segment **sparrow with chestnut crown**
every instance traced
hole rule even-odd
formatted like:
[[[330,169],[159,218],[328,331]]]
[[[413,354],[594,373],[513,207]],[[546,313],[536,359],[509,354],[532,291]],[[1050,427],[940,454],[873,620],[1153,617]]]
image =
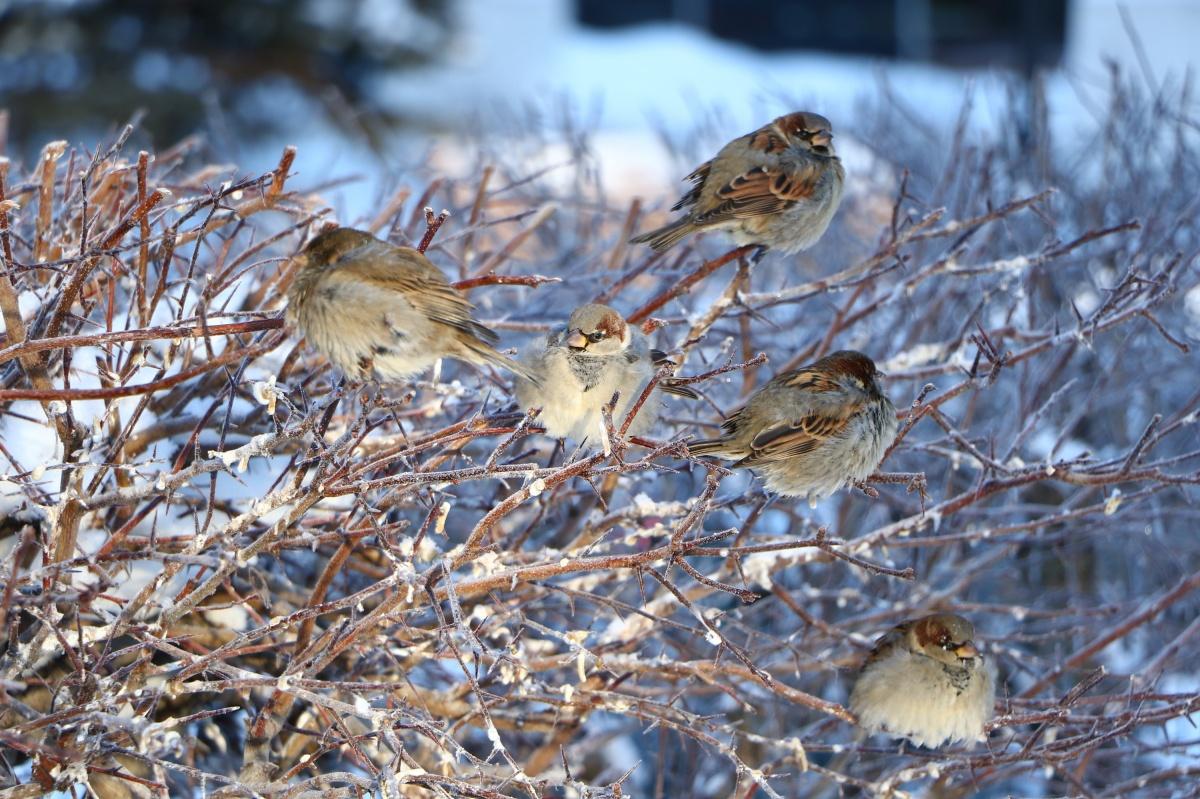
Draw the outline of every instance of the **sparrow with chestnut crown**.
[[[845,171],[833,148],[831,124],[827,118],[813,112],[796,112],[779,117],[763,127],[728,143],[712,158],[686,177],[693,185],[671,209],[686,212],[673,222],[630,239],[632,243],[648,243],[656,251],[666,250],[691,233],[704,230],[725,230],[737,245],[759,245],[758,258],[769,248],[790,254],[813,246],[826,231],[842,199]]]
[[[784,496],[806,498],[812,503],[833,493],[846,484],[863,480],[875,470],[898,430],[895,408],[877,383],[881,375],[870,358],[860,352],[845,350],[832,353],[805,367],[777,375],[751,396],[744,406],[725,420],[721,437],[688,444],[693,455],[710,455],[735,461],[734,466],[752,469],[762,478],[767,489]]]
[[[864,665],[852,690],[849,705],[863,728],[870,732],[884,732],[931,748],[950,742],[979,740],[985,737],[985,725],[993,716],[996,685],[994,667],[983,658],[973,641],[974,629],[969,621],[958,615],[940,613],[901,623],[877,640]]]
[[[630,324],[613,308],[599,304],[586,304],[573,311],[564,330],[552,332],[542,344],[522,355],[523,365],[537,380],[519,379],[516,383],[516,397],[523,408],[541,407],[539,420],[549,435],[578,442],[602,440],[603,410],[617,391],[619,398],[612,415],[613,424],[618,428],[651,379],[666,360],[665,354],[651,349],[642,333]],[[659,415],[659,403],[650,399],[641,408],[627,431],[629,435],[643,435],[652,428]],[[692,398],[697,396],[691,390],[664,380],[657,385],[656,390]]]

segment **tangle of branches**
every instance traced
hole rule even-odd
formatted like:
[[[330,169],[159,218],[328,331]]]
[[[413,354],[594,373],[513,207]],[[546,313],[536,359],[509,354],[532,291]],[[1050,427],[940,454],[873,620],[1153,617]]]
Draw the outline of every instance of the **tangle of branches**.
[[[126,132],[92,152],[55,141],[25,167],[0,159],[0,304],[6,332],[0,351],[2,497],[0,599],[0,795],[197,796],[621,797],[626,796],[1169,796],[1195,789],[1200,757],[1188,720],[1200,709],[1196,484],[1200,482],[1196,185],[1200,156],[1185,99],[1145,95],[1117,79],[1093,140],[1064,157],[1036,117],[1019,147],[1007,131],[926,132],[892,122],[905,110],[883,105],[853,132],[876,153],[870,180],[851,171],[851,191],[827,239],[809,255],[750,262],[706,236],[661,256],[624,243],[648,212],[606,195],[587,149],[551,173],[481,149],[465,176],[416,175],[379,201],[373,218],[344,221],[401,244],[424,245],[510,346],[546,334],[582,301],[613,303],[672,356],[702,403],[671,403],[653,440],[623,437],[628,420],[612,419],[608,447],[576,450],[549,439],[512,402],[504,376],[449,364],[430,379],[380,388],[349,385],[282,326],[288,259],[333,211],[290,148],[271,172],[247,179],[201,162],[191,141],[157,153],[131,152]],[[847,346],[874,357],[904,418],[898,440],[869,484],[811,507],[767,497],[752,476],[688,457],[686,447],[772,374]],[[1003,685],[986,744],[927,750],[857,735],[845,699],[855,669],[876,636],[900,621],[939,608],[969,615]]]

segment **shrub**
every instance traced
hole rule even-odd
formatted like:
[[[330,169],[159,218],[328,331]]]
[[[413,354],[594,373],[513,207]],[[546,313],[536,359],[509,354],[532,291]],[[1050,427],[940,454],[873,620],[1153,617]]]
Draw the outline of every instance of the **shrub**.
[[[375,390],[345,383],[281,327],[288,258],[330,213],[316,184],[296,191],[290,148],[272,173],[249,179],[201,161],[189,142],[156,154],[126,152],[129,131],[92,154],[55,141],[26,169],[0,164],[0,306],[5,322],[0,453],[6,461],[0,725],[10,797],[88,784],[97,795],[322,796],[802,796],[867,794],[1165,796],[1192,784],[1200,765],[1186,720],[1200,705],[1194,673],[1196,610],[1197,363],[1192,348],[1200,330],[1195,183],[1200,157],[1186,99],[1147,95],[1115,75],[1110,104],[1087,144],[1054,142],[1041,102],[1015,103],[1002,130],[923,131],[888,103],[863,116],[873,169],[813,254],[752,265],[708,236],[659,256],[623,243],[651,214],[607,195],[584,133],[540,129],[573,157],[557,171],[483,153],[459,177],[414,174],[359,225],[403,244],[433,233],[430,256],[465,288],[509,346],[546,333],[584,299],[611,301],[674,355],[704,401],[671,404],[660,440],[613,440],[599,453],[557,447],[510,403],[505,376],[449,365],[435,379]],[[687,456],[685,436],[703,434],[767,376],[843,346],[864,349],[888,372],[887,391],[906,415],[899,443],[869,485],[810,507],[768,498],[748,475]],[[844,702],[852,672],[876,636],[901,620],[941,607],[971,616],[1004,684],[988,745],[929,751],[857,738]],[[452,209],[443,229],[425,205]]]

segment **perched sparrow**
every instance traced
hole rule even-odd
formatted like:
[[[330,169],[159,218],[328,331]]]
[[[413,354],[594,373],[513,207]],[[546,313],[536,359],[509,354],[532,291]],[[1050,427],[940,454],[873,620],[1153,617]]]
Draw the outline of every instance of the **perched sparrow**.
[[[850,709],[857,715],[861,726],[871,732],[883,731],[928,747],[936,747],[946,742],[978,740],[984,738],[984,725],[992,717],[995,694],[995,676],[993,667],[985,661],[973,643],[973,626],[965,618],[950,614],[936,614],[902,623],[878,639],[857,680],[850,697]]]
[[[859,481],[872,473],[895,436],[898,428],[894,406],[882,392],[876,380],[880,374],[869,357],[855,351],[837,351],[804,368],[777,375],[754,394],[743,407],[724,422],[722,437],[688,444],[692,455],[711,455],[736,461],[734,466],[754,469],[763,479],[768,490],[790,497],[807,497],[811,503],[833,493],[849,481]]]
[[[319,233],[295,259],[298,269],[288,294],[287,320],[302,330],[308,341],[353,379],[367,379],[373,373],[384,381],[398,381],[419,374],[441,358],[453,358],[477,364],[491,363],[524,375],[525,369],[495,349],[496,333],[471,319],[472,305],[420,251],[384,242],[363,231],[342,227]]]
[[[549,435],[581,442],[587,439],[595,441],[600,437],[603,423],[602,409],[618,391],[619,398],[612,415],[614,426],[619,426],[665,358],[663,353],[649,348],[643,335],[610,306],[589,304],[578,308],[571,314],[565,330],[551,333],[543,345],[525,354],[522,360],[537,380],[519,379],[516,384],[516,397],[524,408],[541,407],[539,419]],[[641,435],[652,427],[658,416],[657,403],[647,401],[642,407],[630,426],[629,435]],[[663,391],[693,398],[698,396],[689,389],[663,381],[656,387]]]
[[[811,246],[824,234],[841,200],[845,172],[832,146],[831,122],[812,112],[795,112],[778,118],[758,130],[730,142],[714,157],[686,177],[694,184],[671,210],[687,209],[685,214],[674,222],[631,239],[633,243],[649,242],[653,250],[666,250],[694,231],[713,229],[727,230],[738,245],[754,244],[791,254]]]

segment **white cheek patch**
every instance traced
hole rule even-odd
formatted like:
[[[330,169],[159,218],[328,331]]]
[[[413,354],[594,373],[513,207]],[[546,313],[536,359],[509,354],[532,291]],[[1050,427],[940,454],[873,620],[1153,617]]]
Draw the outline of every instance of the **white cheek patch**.
[[[995,692],[995,678],[990,664],[984,664],[971,671],[965,687],[956,687],[940,664],[929,658],[900,649],[866,667],[854,687],[849,707],[859,718],[861,726],[872,732],[886,732],[894,736],[907,738],[917,744],[933,748],[948,742],[981,740],[984,736],[984,725],[992,716]]]

